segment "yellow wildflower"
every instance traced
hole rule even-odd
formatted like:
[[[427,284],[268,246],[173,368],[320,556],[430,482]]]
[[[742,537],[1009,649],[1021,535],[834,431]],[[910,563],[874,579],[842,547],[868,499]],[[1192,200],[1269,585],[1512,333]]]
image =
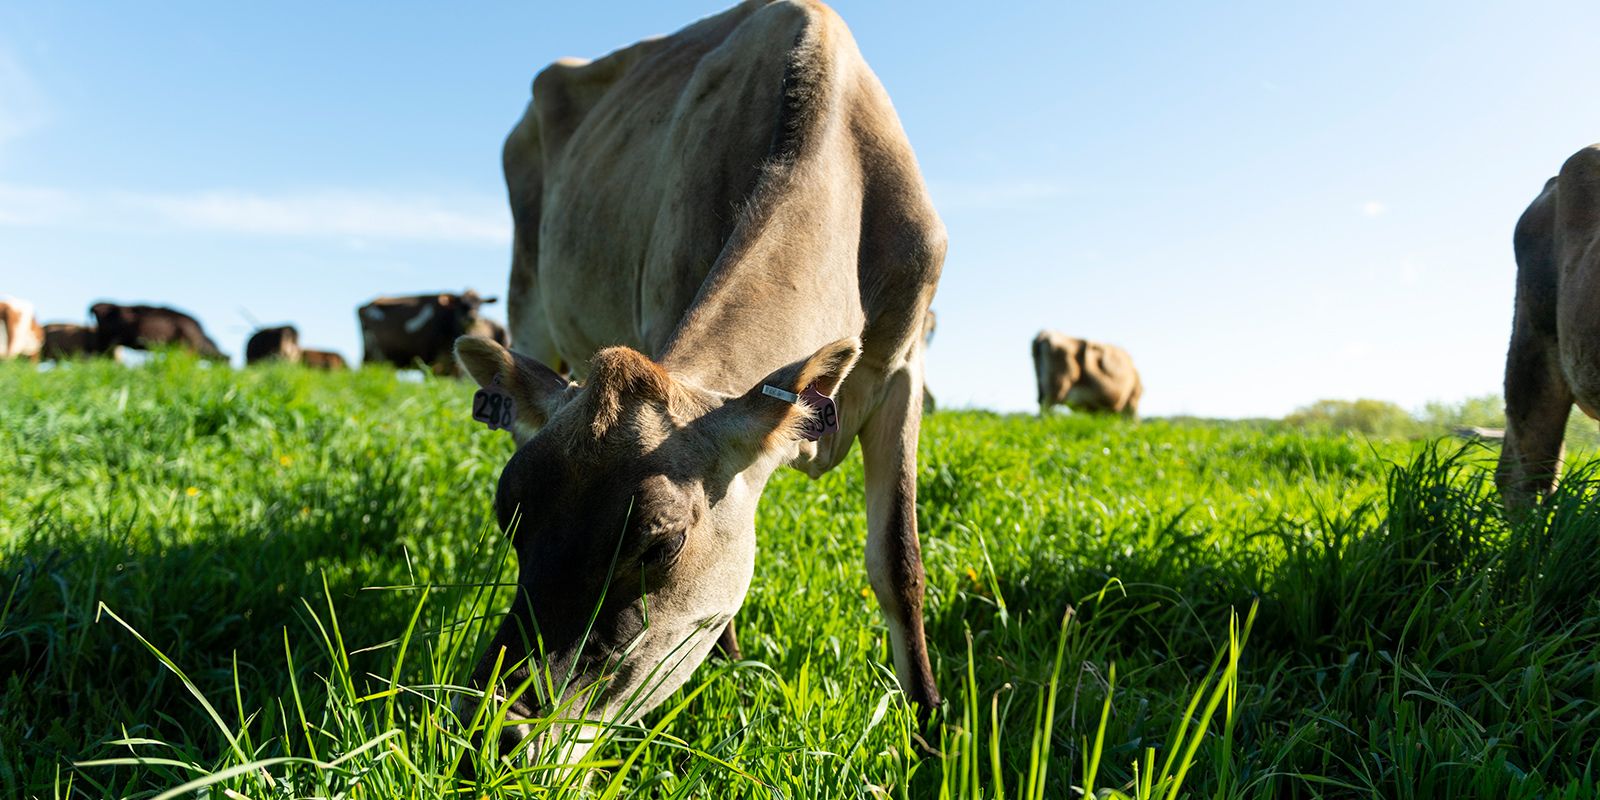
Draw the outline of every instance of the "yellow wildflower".
[[[185,490],[185,494],[189,497],[195,497],[199,495],[201,490],[194,486],[190,486]]]

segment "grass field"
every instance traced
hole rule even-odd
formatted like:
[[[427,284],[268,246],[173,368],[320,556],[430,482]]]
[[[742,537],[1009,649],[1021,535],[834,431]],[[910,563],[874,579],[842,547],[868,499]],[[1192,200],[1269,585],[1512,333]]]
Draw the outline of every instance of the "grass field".
[[[470,423],[467,386],[451,382],[402,383],[386,370],[327,376],[285,367],[235,372],[171,357],[135,370],[93,363],[38,374],[28,365],[0,365],[0,797],[44,797],[355,797],[1079,797],[1077,786],[1154,797],[1595,797],[1600,702],[1600,499],[1585,467],[1540,514],[1508,522],[1499,510],[1485,446],[1308,434],[1272,423],[1142,422],[946,412],[923,427],[919,507],[929,581],[927,625],[947,706],[923,742],[895,689],[883,625],[865,585],[860,457],[814,483],[785,470],[769,486],[760,513],[757,579],[738,621],[746,663],[713,660],[637,729],[616,730],[578,771],[499,763],[471,747],[472,725],[448,710],[497,615],[509,605],[507,549],[491,521],[492,486],[512,443]]]

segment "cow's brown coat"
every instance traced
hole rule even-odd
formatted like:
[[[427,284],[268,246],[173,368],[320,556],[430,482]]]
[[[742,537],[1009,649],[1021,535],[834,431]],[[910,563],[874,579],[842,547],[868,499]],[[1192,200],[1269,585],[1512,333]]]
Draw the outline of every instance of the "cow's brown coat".
[[[639,640],[598,694],[595,714],[633,720],[686,680],[741,604],[754,567],[754,506],[772,469],[786,463],[817,476],[839,463],[859,437],[867,469],[868,576],[886,617],[901,686],[925,714],[938,702],[922,628],[923,577],[915,516],[916,441],[920,423],[924,321],[944,259],[945,235],[892,106],[842,21],[820,2],[786,1],[745,3],[663,38],[647,40],[595,61],[562,60],[537,76],[532,103],[505,145],[505,169],[516,229],[508,303],[515,355],[482,339],[463,339],[457,354],[479,383],[511,391],[522,409],[520,448],[502,473],[497,502],[505,524],[516,514],[522,594],[478,672],[483,681],[502,647],[513,660],[528,653],[526,634],[537,621],[545,635],[546,663],[573,665],[587,679],[616,642]],[[763,383],[797,392],[811,385],[837,399],[842,419],[839,431],[811,444],[795,433],[807,412],[761,393]],[[581,650],[567,629],[586,618],[614,553],[623,565],[596,623],[597,644]],[[654,664],[667,665],[636,704],[619,704]],[[652,625],[639,630],[633,610],[648,602]]]

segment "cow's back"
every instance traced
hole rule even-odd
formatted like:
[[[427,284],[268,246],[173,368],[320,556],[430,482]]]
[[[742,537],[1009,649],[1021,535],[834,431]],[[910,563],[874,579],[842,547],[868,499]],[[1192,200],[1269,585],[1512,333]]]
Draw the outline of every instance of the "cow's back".
[[[943,234],[889,101],[836,15],[818,3],[748,2],[664,38],[642,42],[593,62],[561,61],[538,75],[530,108],[506,144],[506,171],[517,228],[510,311],[512,342],[538,356],[580,365],[599,347],[623,343],[658,357],[677,332],[717,263],[767,225],[794,225],[796,219],[764,219],[774,195],[807,191],[798,181],[832,181],[843,214],[819,208],[791,255],[775,251],[772,259],[803,258],[807,248],[831,250],[816,260],[848,259],[851,267],[818,277],[809,265],[796,263],[786,288],[788,305],[838,317],[830,326],[863,335],[869,353],[886,347],[890,362],[922,331],[922,316],[943,255]],[[802,150],[826,139],[828,174],[786,183],[775,178],[804,158]],[[781,329],[787,309],[767,309],[770,321],[753,318],[739,323]],[[886,325],[874,326],[873,302],[896,307]],[[795,351],[819,345],[800,335]],[[534,344],[549,340],[551,353]]]
[[[524,220],[535,203],[542,212],[536,251],[513,267],[537,271],[534,277],[513,275],[511,297],[514,341],[519,318],[529,314],[517,287],[535,280],[545,301],[536,309],[563,352],[588,353],[610,344],[626,344],[656,354],[687,309],[733,231],[776,137],[788,49],[807,17],[804,9],[786,4],[747,3],[663,38],[645,41],[589,63],[571,58],[551,65],[537,77],[530,109],[507,143],[507,177],[516,217]],[[542,187],[529,186],[527,161],[537,159]],[[564,299],[584,297],[581,312]],[[519,226],[519,239],[532,233]]]
[[[302,364],[311,368],[333,371],[347,369],[346,360],[337,352],[308,349],[301,349]]]
[[[93,329],[80,325],[68,323],[52,323],[43,327],[44,339],[42,358],[56,360],[93,353],[95,336]]]
[[[1090,388],[1088,405],[1091,409],[1119,413],[1136,413],[1137,400],[1142,392],[1142,382],[1131,357],[1126,350],[1118,346],[1099,342],[1090,342],[1085,350],[1083,361],[1083,383]]]

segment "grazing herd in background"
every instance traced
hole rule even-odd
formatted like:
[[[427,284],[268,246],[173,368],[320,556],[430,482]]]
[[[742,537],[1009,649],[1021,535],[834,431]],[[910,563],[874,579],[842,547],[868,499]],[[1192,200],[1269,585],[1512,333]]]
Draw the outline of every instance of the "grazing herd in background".
[[[57,361],[99,356],[120,360],[125,349],[148,350],[164,347],[184,349],[210,360],[227,361],[227,357],[192,315],[168,307],[97,302],[88,309],[94,324],[59,323],[40,324],[31,302],[0,296],[0,358]],[[401,368],[422,367],[443,375],[457,374],[451,347],[458,336],[480,335],[508,345],[505,327],[478,314],[479,306],[495,302],[495,298],[482,299],[471,289],[459,294],[442,293],[399,297],[381,297],[357,309],[365,346],[364,363],[388,363]],[[280,361],[326,370],[347,369],[345,358],[337,352],[301,347],[297,329],[291,325],[258,327],[245,342],[246,364]]]
[[[924,720],[940,703],[923,632],[924,581],[916,514],[918,434],[924,409],[932,410],[922,365],[936,322],[929,308],[943,267],[947,239],[899,119],[844,23],[820,2],[751,2],[593,61],[563,58],[538,74],[526,112],[505,142],[503,161],[515,227],[507,304],[511,333],[478,313],[497,299],[472,292],[379,298],[358,308],[364,361],[469,375],[506,415],[489,415],[519,445],[496,484],[495,509],[518,554],[520,590],[473,675],[474,684],[530,685],[537,670],[569,676],[564,689],[512,697],[501,747],[538,749],[522,721],[561,707],[610,722],[634,722],[684,682],[714,646],[737,658],[734,620],[755,575],[755,510],[769,476],[784,464],[816,477],[838,466],[859,439],[864,467],[867,578],[885,618],[899,685]],[[1600,146],[1575,154],[1523,215],[1515,236],[1518,276],[1514,330],[1506,370],[1507,434],[1497,479],[1511,505],[1550,491],[1560,466],[1563,425],[1573,403],[1594,417],[1600,399]],[[170,345],[226,359],[194,318],[169,308],[96,303],[93,327],[39,323],[27,302],[0,300],[0,355],[36,359]],[[1041,415],[1056,407],[1136,418],[1144,385],[1127,351],[1113,345],[1042,331],[1031,345]],[[247,363],[275,360],[338,369],[340,355],[301,348],[297,330],[287,325],[258,329],[245,345]]]

